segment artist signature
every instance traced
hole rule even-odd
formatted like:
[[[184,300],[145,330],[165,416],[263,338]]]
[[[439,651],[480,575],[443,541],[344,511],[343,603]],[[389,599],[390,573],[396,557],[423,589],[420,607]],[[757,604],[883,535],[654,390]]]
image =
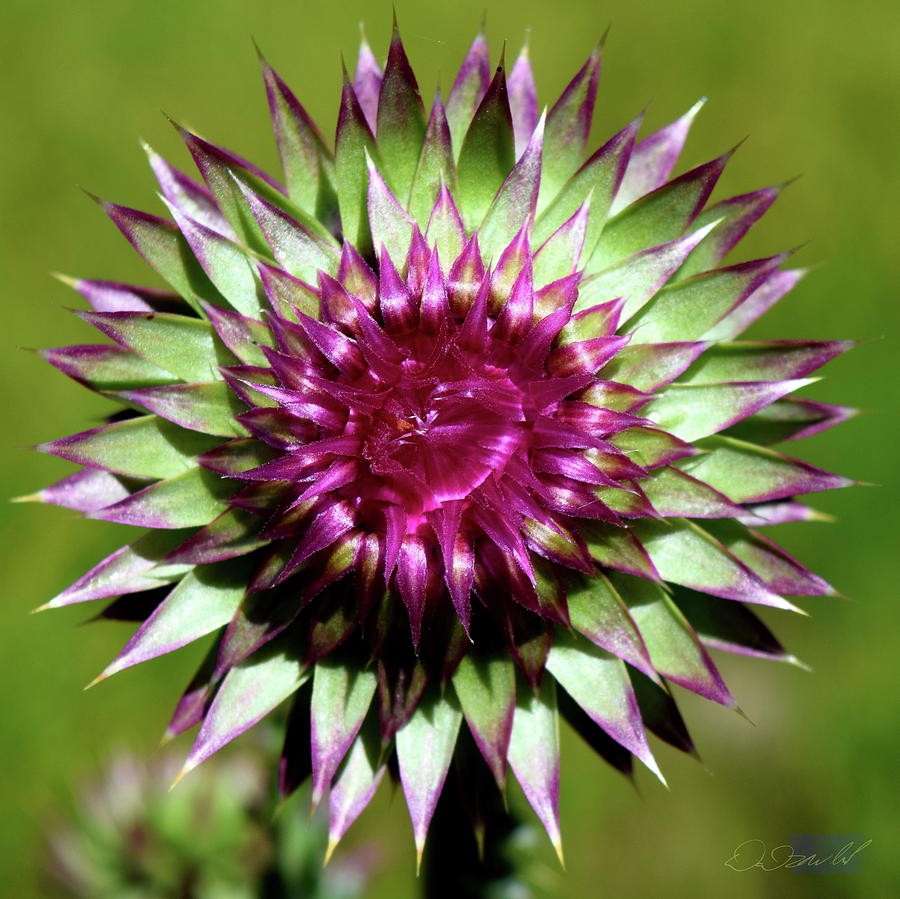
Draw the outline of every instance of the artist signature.
[[[807,854],[797,853],[790,844],[782,844],[769,849],[763,841],[758,839],[748,839],[738,845],[731,856],[723,864],[735,871],[747,871],[753,869],[760,869],[767,872],[781,869],[806,868],[845,868],[853,862],[854,858],[872,843],[871,838],[860,842],[851,840],[835,850],[824,854],[811,853]]]

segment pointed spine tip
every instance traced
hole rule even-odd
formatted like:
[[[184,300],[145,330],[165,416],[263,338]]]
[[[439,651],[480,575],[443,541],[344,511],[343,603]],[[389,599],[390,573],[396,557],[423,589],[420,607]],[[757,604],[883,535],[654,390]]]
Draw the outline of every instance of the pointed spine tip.
[[[23,495],[9,498],[9,502],[14,503],[42,502],[41,492],[37,492],[31,494]]]
[[[750,725],[756,727],[755,723],[740,706],[735,703],[732,707],[735,712],[741,717],[745,719]]]
[[[181,770],[170,785],[168,789],[169,792],[173,791],[184,778],[189,773],[197,766],[197,762],[192,762],[191,758],[188,758]]]
[[[551,841],[561,867],[565,872],[566,866],[563,847],[560,834],[556,834]]]
[[[528,59],[530,55],[530,50],[531,28],[527,26],[524,30],[523,43],[519,55],[521,58]]]
[[[101,199],[98,195],[83,187],[78,188],[91,200],[106,210],[111,204]]]
[[[807,664],[794,655],[787,655],[783,657],[783,661],[795,667],[799,668],[805,672],[812,673],[813,670],[811,666]]]
[[[48,274],[53,278],[70,287],[77,290],[81,280],[55,271],[52,271]]]
[[[259,61],[264,70],[266,70],[270,68],[258,43],[254,36],[250,35],[250,39],[256,53]]]
[[[610,21],[603,33],[597,42],[595,49],[595,53],[600,53],[604,48],[611,31],[613,24],[613,20]]]
[[[784,602],[783,608],[787,611],[793,612],[803,617],[810,617],[810,613],[804,609],[794,604],[787,601],[788,600],[783,600]]]
[[[721,158],[725,163],[729,160],[745,142],[749,139],[749,135],[746,135],[732,146]]]
[[[182,138],[187,141],[191,137],[193,137],[188,130],[179,123],[164,110],[161,110],[162,114],[173,128],[177,131]]]
[[[330,835],[323,859],[322,866],[324,869],[328,864],[333,855],[338,845],[339,840],[333,836]]]
[[[660,768],[654,757],[648,750],[646,757],[640,759],[643,763],[657,778],[665,789],[669,790],[670,789],[666,779],[662,773]]]
[[[102,672],[98,675],[82,689],[85,691],[89,690],[103,681],[109,676],[109,670],[107,669]]]
[[[706,104],[708,100],[707,96],[702,96],[689,108],[684,117],[688,119],[692,120]]]
[[[803,177],[803,173],[799,173],[773,186],[773,189],[779,193],[779,194],[788,187]]]
[[[482,825],[476,825],[473,829],[473,834],[475,838],[478,856],[479,861],[483,862],[485,854],[485,827]]]

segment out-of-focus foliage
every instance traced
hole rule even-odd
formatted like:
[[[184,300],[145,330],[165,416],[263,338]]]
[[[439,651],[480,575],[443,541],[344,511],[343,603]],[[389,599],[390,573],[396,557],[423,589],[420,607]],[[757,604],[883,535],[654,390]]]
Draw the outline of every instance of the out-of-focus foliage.
[[[875,411],[809,442],[806,454],[815,464],[884,485],[824,496],[816,504],[843,522],[780,528],[777,539],[856,602],[823,598],[805,603],[812,617],[778,620],[782,641],[815,670],[812,675],[757,660],[716,660],[755,728],[733,713],[679,697],[696,740],[707,750],[703,766],[657,746],[672,792],[639,777],[643,802],[615,771],[603,771],[576,738],[563,732],[562,816],[568,873],[557,875],[549,846],[538,842],[530,857],[546,866],[547,896],[653,896],[884,896],[900,874],[891,838],[898,814],[895,783],[896,711],[884,688],[896,679],[897,638],[896,463],[900,418],[891,339],[862,346],[834,364],[818,397]],[[813,1],[607,3],[467,0],[453,5],[398,4],[407,47],[423,85],[450,75],[487,6],[491,44],[510,39],[510,57],[527,26],[543,50],[534,61],[545,100],[557,94],[611,19],[596,135],[610,133],[650,98],[646,130],[668,122],[704,94],[711,99],[697,121],[684,160],[685,169],[727,149],[749,132],[754,152],[738,151],[717,190],[724,197],[803,173],[748,241],[747,259],[812,239],[796,256],[796,264],[816,267],[783,305],[769,314],[749,337],[892,338],[900,318],[896,207],[900,178],[896,99],[900,85],[900,22],[889,0],[864,0],[854,9]],[[365,18],[373,46],[386,46],[391,4],[352,0],[340,6],[277,0],[263,6],[243,0],[72,4],[15,0],[3,28],[4,140],[0,149],[4,348],[0,357],[7,415],[0,494],[9,497],[63,476],[71,466],[17,448],[97,423],[109,407],[16,347],[85,342],[90,330],[60,309],[72,295],[45,275],[51,268],[85,277],[143,278],[144,269],[109,223],[77,190],[78,183],[118,202],[141,206],[152,187],[136,137],[188,165],[159,107],[206,135],[274,168],[251,33],[320,119],[333,124],[340,50],[353,58],[359,20]],[[87,613],[75,609],[38,622],[25,614],[79,576],[87,564],[124,542],[122,528],[74,521],[66,511],[12,505],[0,520],[5,577],[0,648],[6,689],[0,731],[0,792],[5,802],[0,858],[3,893],[22,899],[44,896],[37,864],[44,813],[86,768],[96,770],[109,747],[137,734],[148,757],[167,720],[168,700],[196,668],[203,647],[123,674],[83,696],[77,693],[120,648],[131,625],[105,622],[71,635]],[[802,875],[787,870],[732,872],[724,864],[741,841],[759,839],[772,848],[797,833],[850,833],[873,839],[853,873]],[[346,850],[377,835],[393,854],[366,894],[374,899],[414,896],[413,861],[404,809],[385,792],[347,839]]]
[[[273,795],[269,788],[268,763],[259,751],[225,754],[173,789],[169,788],[182,763],[175,752],[146,761],[123,752],[104,762],[103,771],[72,798],[72,814],[49,830],[45,885],[50,894],[95,899],[286,899],[354,899],[364,895],[365,884],[374,865],[377,848],[364,847],[323,869],[327,830],[320,816],[310,821],[295,802],[285,813],[273,816]]]

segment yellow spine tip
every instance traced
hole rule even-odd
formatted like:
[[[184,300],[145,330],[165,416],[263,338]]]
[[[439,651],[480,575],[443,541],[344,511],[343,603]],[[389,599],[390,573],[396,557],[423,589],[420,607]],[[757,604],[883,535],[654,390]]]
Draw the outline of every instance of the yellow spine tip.
[[[107,671],[102,672],[84,687],[84,691],[88,690],[95,686],[104,680],[109,676]]]
[[[191,763],[189,759],[173,781],[169,788],[170,793],[196,765]]]
[[[66,285],[73,288],[77,288],[78,279],[52,270],[49,275],[57,280]]]
[[[329,836],[329,840],[327,845],[322,864],[323,868],[327,866],[337,846],[339,841],[332,836]]]
[[[552,841],[554,849],[556,853],[561,866],[565,871],[566,867],[563,849],[561,837],[558,834]]]

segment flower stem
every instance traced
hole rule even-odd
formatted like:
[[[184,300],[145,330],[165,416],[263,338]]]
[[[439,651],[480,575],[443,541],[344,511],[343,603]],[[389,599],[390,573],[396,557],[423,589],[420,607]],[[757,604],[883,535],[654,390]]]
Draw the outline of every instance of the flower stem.
[[[473,758],[466,752],[466,759],[450,773],[431,825],[423,859],[421,886],[423,899],[505,899],[510,896],[527,899],[531,892],[520,882],[510,848],[511,838],[520,826],[518,819],[509,809],[480,758]]]

